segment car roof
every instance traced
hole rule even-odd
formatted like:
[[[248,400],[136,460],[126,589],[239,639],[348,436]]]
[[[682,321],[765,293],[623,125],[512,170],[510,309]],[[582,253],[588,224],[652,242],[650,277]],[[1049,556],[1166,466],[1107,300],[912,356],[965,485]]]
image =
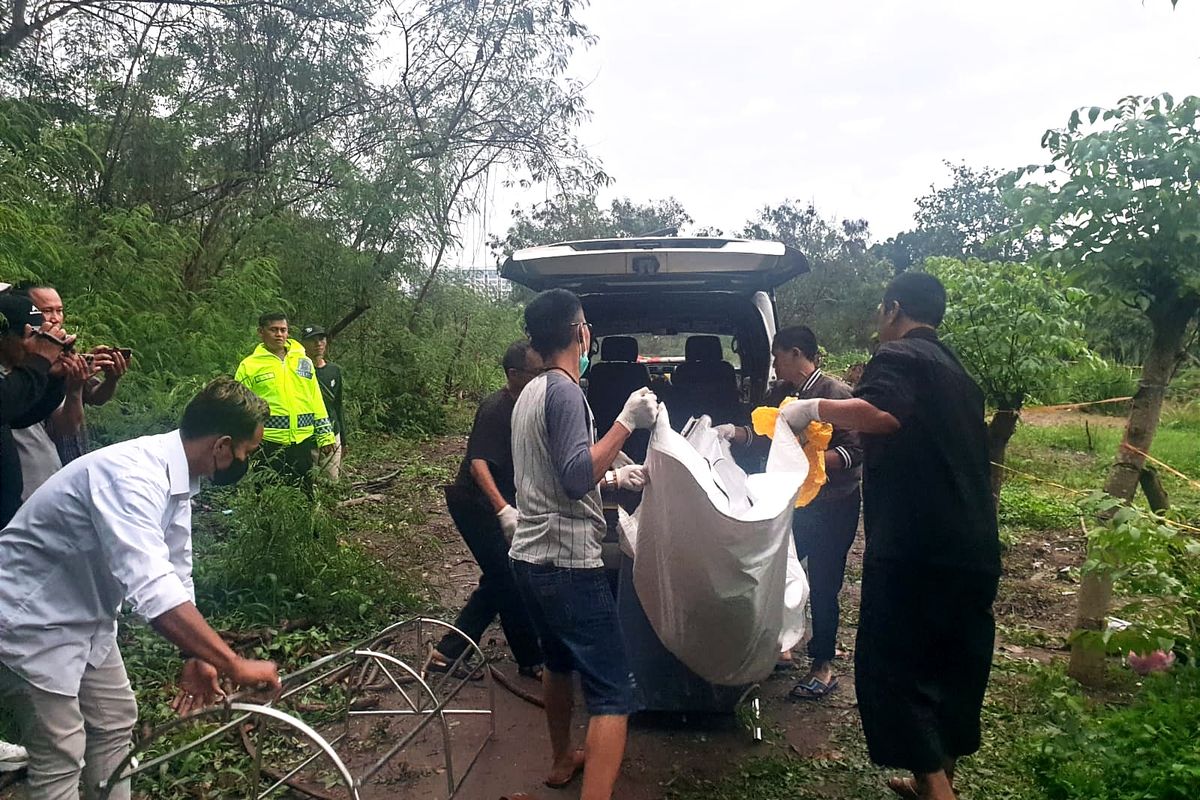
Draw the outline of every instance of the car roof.
[[[539,292],[551,288],[566,288],[581,296],[593,294],[732,292],[743,294],[770,290],[809,270],[808,261],[799,250],[775,241],[701,237],[637,237],[566,242],[517,250],[507,259],[501,269],[503,277]]]

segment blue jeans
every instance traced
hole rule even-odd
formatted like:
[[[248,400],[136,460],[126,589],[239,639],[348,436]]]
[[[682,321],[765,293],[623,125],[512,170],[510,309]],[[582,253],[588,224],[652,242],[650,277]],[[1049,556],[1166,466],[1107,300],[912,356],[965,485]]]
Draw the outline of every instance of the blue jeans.
[[[519,589],[541,640],[546,669],[556,673],[565,674],[575,671],[580,673],[586,705],[590,715],[630,715],[638,710],[634,682],[629,667],[619,626],[616,604],[603,568],[585,569],[564,568],[548,564],[534,564],[513,560],[512,565]]]

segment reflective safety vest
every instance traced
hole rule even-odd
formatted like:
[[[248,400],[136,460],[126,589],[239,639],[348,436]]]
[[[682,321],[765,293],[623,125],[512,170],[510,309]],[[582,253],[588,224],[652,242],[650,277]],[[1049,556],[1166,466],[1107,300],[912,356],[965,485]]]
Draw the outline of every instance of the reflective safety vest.
[[[264,441],[285,445],[300,443],[315,435],[318,446],[333,445],[336,441],[317,379],[314,365],[299,342],[289,339],[287,355],[282,360],[260,344],[239,366],[234,378],[270,404],[270,415],[264,426]]]

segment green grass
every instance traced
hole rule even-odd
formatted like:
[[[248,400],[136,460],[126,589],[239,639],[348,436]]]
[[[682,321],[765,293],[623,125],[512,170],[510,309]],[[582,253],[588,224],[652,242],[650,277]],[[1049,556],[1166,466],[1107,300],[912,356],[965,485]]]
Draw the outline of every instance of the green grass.
[[[1087,425],[1081,420],[1050,426],[1020,424],[1009,447],[1007,461],[1008,466],[1046,482],[1057,484],[1071,490],[1093,492],[1102,486],[1109,466],[1114,459],[1123,434],[1122,426]],[[1192,403],[1167,405],[1150,452],[1152,456],[1194,480],[1200,480],[1200,404]],[[1160,468],[1159,473],[1173,503],[1190,504],[1200,503],[1200,489]],[[1015,483],[1036,482],[1011,473],[1009,479]],[[1042,482],[1042,489],[1052,489]]]

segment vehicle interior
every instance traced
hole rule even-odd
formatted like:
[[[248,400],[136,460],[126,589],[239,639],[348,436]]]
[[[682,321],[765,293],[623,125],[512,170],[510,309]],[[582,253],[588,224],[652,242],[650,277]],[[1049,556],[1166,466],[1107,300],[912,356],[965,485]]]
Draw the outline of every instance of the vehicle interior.
[[[593,326],[595,359],[583,381],[600,436],[613,424],[629,394],[642,386],[652,388],[669,410],[673,428],[680,431],[690,418],[707,414],[716,425],[729,422],[747,423],[752,409],[765,395],[770,372],[769,339],[757,306],[746,295],[713,292],[696,294],[586,295],[581,297],[586,317]],[[648,432],[637,432],[624,448],[635,461],[644,458]]]

